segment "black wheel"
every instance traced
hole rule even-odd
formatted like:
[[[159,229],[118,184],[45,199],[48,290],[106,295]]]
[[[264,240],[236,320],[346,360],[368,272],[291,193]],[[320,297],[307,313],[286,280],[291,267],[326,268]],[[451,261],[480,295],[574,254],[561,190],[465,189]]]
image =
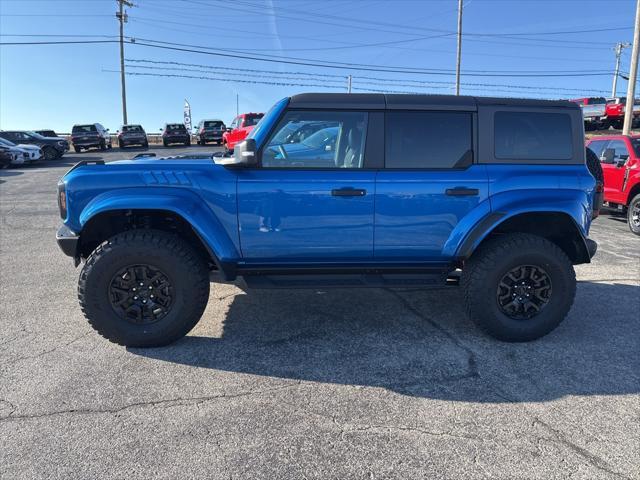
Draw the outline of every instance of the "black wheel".
[[[77,153],[81,153],[82,152],[82,148],[80,147],[74,147],[74,151]]]
[[[163,140],[163,145],[164,147],[168,147],[168,143],[167,142]]]
[[[209,275],[205,261],[193,248],[179,237],[162,231],[147,230],[126,232],[113,237],[99,246],[89,257],[80,275],[78,287],[78,295],[81,308],[92,327],[108,340],[121,345],[133,347],[154,347],[166,345],[184,336],[197,324],[207,304],[209,293]]]
[[[515,233],[496,236],[485,241],[464,265],[461,284],[465,292],[466,307],[469,317],[483,330],[498,340],[513,342],[531,341],[546,335],[558,326],[566,316],[573,303],[576,287],[575,271],[567,255],[555,244],[541,237],[522,233]]]
[[[122,144],[121,145],[120,143],[119,148],[122,150],[126,149],[126,145]]]
[[[191,145],[191,141],[189,140],[188,139],[185,143],[185,146],[189,146]]]
[[[103,151],[106,150],[106,145],[104,141],[104,139],[100,144],[99,148]]]
[[[48,146],[43,149],[44,156],[45,160],[53,160],[57,158],[58,154],[54,147]]]
[[[632,232],[637,235],[640,235],[640,194],[637,194],[631,201],[627,209],[627,218],[629,227]]]
[[[149,148],[148,140],[147,142],[146,140],[142,146],[142,148],[147,149]]]
[[[231,153],[231,151],[228,147],[228,145],[225,141],[223,144],[224,152],[224,154],[227,155]]]

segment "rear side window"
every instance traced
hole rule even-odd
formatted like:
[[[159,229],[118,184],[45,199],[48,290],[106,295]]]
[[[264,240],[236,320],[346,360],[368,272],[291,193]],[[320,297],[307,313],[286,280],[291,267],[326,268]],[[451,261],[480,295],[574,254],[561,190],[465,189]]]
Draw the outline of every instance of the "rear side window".
[[[571,119],[569,115],[561,113],[513,112],[497,111],[495,115],[494,135],[495,157],[499,159],[513,159],[568,160],[572,158],[573,152]]]
[[[253,126],[257,125],[264,115],[264,114],[260,113],[258,114],[249,114],[245,115],[244,119],[244,123],[243,125],[244,127]]]
[[[73,126],[72,133],[81,133],[92,132],[96,132],[97,130],[95,125],[91,124],[92,125],[77,125]]]
[[[400,111],[386,113],[385,128],[386,132],[385,145],[386,157],[385,168],[416,169],[435,169],[462,168],[468,166],[472,163],[472,114],[464,112],[437,112]]]

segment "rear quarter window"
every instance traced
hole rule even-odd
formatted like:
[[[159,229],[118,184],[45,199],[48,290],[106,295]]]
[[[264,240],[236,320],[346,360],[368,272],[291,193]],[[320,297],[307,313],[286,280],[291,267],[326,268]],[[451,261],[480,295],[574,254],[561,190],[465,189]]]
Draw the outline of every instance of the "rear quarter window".
[[[559,113],[526,112],[508,111],[496,111],[494,118],[494,150],[496,159],[509,160],[570,160],[573,155],[573,145],[571,117],[567,114]]]

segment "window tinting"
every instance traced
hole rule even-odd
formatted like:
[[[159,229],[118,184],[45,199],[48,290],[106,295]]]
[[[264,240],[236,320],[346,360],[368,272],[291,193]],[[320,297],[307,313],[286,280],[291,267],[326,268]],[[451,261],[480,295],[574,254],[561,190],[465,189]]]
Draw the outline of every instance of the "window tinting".
[[[637,157],[640,156],[640,138],[632,138],[631,141],[633,148]]]
[[[184,124],[168,124],[166,128],[168,132],[169,131],[174,131],[185,132],[186,130],[186,128]]]
[[[245,115],[244,120],[244,127],[253,126],[257,125],[259,121],[263,118],[264,114],[260,113],[258,114],[249,114]]]
[[[276,128],[262,154],[262,167],[326,168],[364,168],[364,151],[367,122],[367,112],[311,111],[290,111],[285,115]]]
[[[385,164],[386,168],[423,169],[434,169],[457,168],[468,166],[472,163],[472,117],[470,113],[460,112],[386,112],[386,139],[385,143],[386,157]]]
[[[494,141],[495,145],[495,157],[501,159],[511,159],[515,160],[526,159],[555,160],[566,160],[571,159],[573,154],[571,120],[569,115],[561,113],[511,112],[500,111],[495,113]]]
[[[224,126],[222,121],[204,121],[203,123],[203,127],[206,128],[220,128]]]
[[[122,131],[125,132],[143,132],[143,130],[141,126],[139,125],[126,125],[122,127]]]
[[[96,132],[97,130],[95,126],[96,125],[90,124],[92,125],[77,125],[73,126],[72,133]]]
[[[628,159],[629,155],[628,149],[624,141],[620,140],[613,140],[607,145],[607,149],[613,149],[615,153],[614,154],[614,159]]]

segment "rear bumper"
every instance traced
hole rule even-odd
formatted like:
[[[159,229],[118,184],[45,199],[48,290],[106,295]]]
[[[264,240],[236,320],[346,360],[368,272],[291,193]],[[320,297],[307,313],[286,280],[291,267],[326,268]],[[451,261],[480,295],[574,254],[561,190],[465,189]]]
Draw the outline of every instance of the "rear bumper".
[[[77,252],[79,241],[79,235],[71,230],[65,225],[61,225],[58,230],[56,234],[56,240],[59,247],[65,255],[72,257],[77,259],[78,255]]]

